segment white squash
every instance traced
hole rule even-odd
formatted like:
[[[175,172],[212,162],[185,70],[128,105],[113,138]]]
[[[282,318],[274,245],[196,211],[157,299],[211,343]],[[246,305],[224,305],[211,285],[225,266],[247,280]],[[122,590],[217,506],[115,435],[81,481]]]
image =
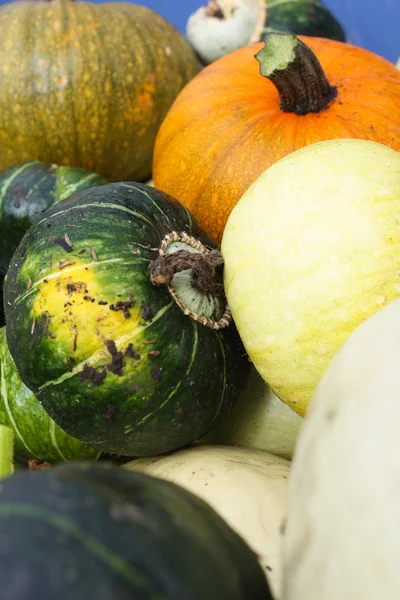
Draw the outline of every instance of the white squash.
[[[189,17],[186,28],[186,36],[203,63],[207,65],[228,53],[248,44],[260,40],[264,27],[267,10],[265,0],[210,0]]]
[[[263,450],[290,460],[292,456],[303,419],[274,394],[254,368],[253,368],[244,392],[228,417],[208,435],[201,439],[198,443],[219,444],[231,445]]]
[[[400,596],[400,320],[400,298],[371,316],[353,332],[329,366],[315,393],[298,442],[290,478],[287,520],[284,542],[284,600],[397,600]]]
[[[281,574],[281,534],[290,462],[286,460],[261,451],[233,447],[200,445],[165,456],[154,458],[137,459],[127,464],[124,468],[141,471],[176,483],[196,494],[206,501],[242,536],[258,555],[261,563],[265,570],[275,598],[280,598]]]

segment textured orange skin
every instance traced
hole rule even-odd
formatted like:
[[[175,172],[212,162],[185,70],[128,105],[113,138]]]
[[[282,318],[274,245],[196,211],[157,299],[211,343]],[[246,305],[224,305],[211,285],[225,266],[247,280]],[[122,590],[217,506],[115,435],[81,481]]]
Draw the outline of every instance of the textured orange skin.
[[[179,94],[162,124],[156,140],[153,164],[153,174],[155,186],[171,195],[187,206],[210,235],[219,241],[231,210],[246,190],[267,167],[293,151],[316,142],[336,138],[358,138],[374,140],[400,151],[400,72],[391,63],[369,51],[347,44],[326,39],[298,36],[311,48],[318,58],[331,85],[338,87],[338,96],[324,111],[300,116],[280,110],[278,92],[271,82],[260,75],[255,53],[263,47],[263,43],[254,44],[240,49],[216,61],[200,72]]]
[[[188,81],[198,73],[197,60],[189,44],[168,21],[150,9],[127,2],[119,2],[99,4],[69,0],[11,2],[0,6],[0,170],[19,163],[36,160],[51,164],[77,166],[99,174],[111,181],[143,181],[151,176],[153,149],[158,128],[177,95]]]

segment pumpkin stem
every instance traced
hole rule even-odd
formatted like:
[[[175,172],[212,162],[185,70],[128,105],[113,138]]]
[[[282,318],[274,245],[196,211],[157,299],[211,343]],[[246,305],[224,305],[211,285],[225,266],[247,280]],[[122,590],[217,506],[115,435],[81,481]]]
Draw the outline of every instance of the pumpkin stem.
[[[158,286],[163,285],[170,285],[175,274],[184,270],[192,269],[192,285],[202,293],[207,294],[220,295],[223,291],[222,271],[223,261],[221,254],[218,250],[213,250],[206,254],[194,254],[186,250],[178,250],[177,252],[164,256],[160,256],[150,264],[150,277],[153,284]]]
[[[3,479],[11,475],[14,471],[14,464],[13,460],[14,448],[14,433],[12,429],[6,426],[0,425],[0,479]]]
[[[255,56],[260,66],[260,74],[269,79],[276,87],[280,96],[280,108],[285,112],[291,112],[297,115],[305,115],[309,113],[318,113],[327,108],[331,101],[338,96],[337,88],[330,85],[318,60],[310,48],[295,36],[290,34],[270,32],[265,38],[265,46]]]
[[[165,237],[161,245],[158,258],[150,263],[149,267],[150,279],[154,286],[167,286],[172,296],[183,311],[196,320],[214,329],[218,329],[228,326],[231,320],[230,309],[226,306],[223,282],[223,259],[219,250],[206,248],[199,240],[184,233],[173,232]],[[212,310],[221,308],[221,302],[224,309],[223,314],[216,318],[210,315],[202,315],[189,308],[187,301],[194,292],[199,296],[199,306],[201,306],[205,298],[212,304]],[[188,298],[184,297],[187,293],[188,282],[182,284],[175,276],[180,273],[189,274],[189,291]]]

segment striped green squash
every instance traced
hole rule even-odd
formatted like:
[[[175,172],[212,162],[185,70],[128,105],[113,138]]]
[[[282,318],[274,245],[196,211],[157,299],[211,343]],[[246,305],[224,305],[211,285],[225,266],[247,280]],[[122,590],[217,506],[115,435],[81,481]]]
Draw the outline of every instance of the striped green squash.
[[[37,161],[30,161],[9,168],[0,173],[0,276],[5,274],[10,260],[19,242],[38,214],[78,191],[106,183],[106,180],[98,175],[79,168],[63,166],[51,165]]]
[[[227,414],[242,392],[251,367],[234,325],[217,330],[203,324],[183,312],[168,289],[152,285],[149,274],[149,263],[158,257],[161,243],[174,232],[183,232],[209,247],[214,247],[184,206],[161,192],[144,184],[116,183],[80,192],[60,205],[50,208],[28,231],[14,255],[5,284],[5,301],[8,343],[22,380],[36,394],[51,417],[69,434],[107,453],[131,456],[144,456],[164,453],[186,445],[203,436]],[[194,282],[191,268],[175,275],[172,281],[173,292],[189,311],[214,323],[224,318],[225,296],[199,292]],[[168,253],[184,248],[200,253],[186,243],[172,241],[167,245]]]
[[[5,324],[5,320],[3,298],[3,283],[4,277],[0,275],[0,327],[1,327]]]
[[[41,461],[54,462],[72,460],[93,460],[99,457],[99,452],[68,435],[59,427],[54,422],[48,415],[32,392],[22,383],[7,346],[5,326],[0,331],[0,423],[14,429],[14,447],[15,459],[25,463],[32,458]]]
[[[346,35],[340,23],[325,4],[317,0],[267,0],[267,17],[264,32],[261,38],[263,40],[268,32],[273,31],[309,36],[326,38],[346,42]]]
[[[0,500],[0,597],[5,600],[148,600],[273,600],[268,583],[256,556],[243,539],[206,503],[195,495],[172,483],[140,473],[130,472],[109,464],[65,463],[36,473],[17,473],[2,482]]]

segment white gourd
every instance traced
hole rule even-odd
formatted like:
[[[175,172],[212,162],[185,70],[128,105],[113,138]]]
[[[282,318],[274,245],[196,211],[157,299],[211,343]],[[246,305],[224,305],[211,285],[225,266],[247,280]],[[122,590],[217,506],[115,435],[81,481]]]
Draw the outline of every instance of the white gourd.
[[[211,0],[190,16],[186,28],[186,36],[204,64],[208,64],[229,53],[243,46],[260,40],[266,18],[266,0]]]
[[[287,488],[287,481],[290,465],[289,461],[261,451],[225,446],[213,446],[199,445],[170,455],[153,458],[142,458],[129,462],[124,468],[144,472],[150,475],[171,481],[196,494],[211,505],[249,545],[256,552],[265,571],[276,600],[280,599],[281,577],[281,535]]]
[[[355,329],[330,364],[314,394],[297,445],[290,478],[287,520],[284,543],[284,600],[395,600],[400,598],[400,321],[400,298],[379,310]]]

